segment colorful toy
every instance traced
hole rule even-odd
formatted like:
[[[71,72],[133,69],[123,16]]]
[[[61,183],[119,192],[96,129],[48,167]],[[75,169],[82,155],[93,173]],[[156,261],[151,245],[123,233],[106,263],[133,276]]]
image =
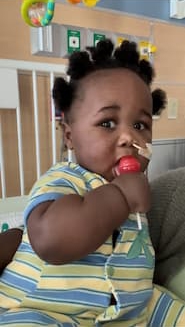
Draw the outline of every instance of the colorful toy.
[[[73,5],[78,4],[81,2],[86,6],[90,7],[94,7],[97,3],[97,2],[101,0],[66,0],[71,4],[75,4]]]
[[[33,27],[41,27],[49,25],[52,19],[54,14],[55,0],[24,0],[21,7],[21,14],[23,18],[27,24]]]
[[[25,22],[32,27],[41,27],[49,25],[53,17],[54,13],[55,4],[55,0],[23,0],[23,2],[21,8],[21,14]],[[92,7],[93,7],[101,0],[67,0],[67,2],[71,4],[76,5],[82,2],[85,6]]]
[[[82,0],[66,0],[71,4],[79,4],[81,1]]]

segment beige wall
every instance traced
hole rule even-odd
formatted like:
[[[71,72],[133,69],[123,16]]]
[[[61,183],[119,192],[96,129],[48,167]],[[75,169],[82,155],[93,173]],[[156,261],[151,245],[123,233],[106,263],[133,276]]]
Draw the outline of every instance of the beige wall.
[[[167,138],[185,138],[185,130],[184,126],[185,120],[185,105],[184,101],[185,87],[185,27],[183,27],[161,22],[127,16],[122,13],[118,14],[102,11],[98,11],[96,7],[93,10],[86,7],[80,7],[76,5],[60,4],[56,3],[55,12],[53,22],[88,28],[93,28],[120,33],[149,37],[152,29],[154,38],[154,42],[157,47],[157,51],[154,64],[157,72],[156,81],[168,92],[168,96],[178,98],[179,102],[179,108],[177,120],[169,120],[167,117],[167,110],[163,114],[161,119],[154,122],[154,130],[153,135],[154,139]],[[33,61],[59,63],[63,63],[66,61],[59,58],[39,57],[30,55],[30,28],[23,20],[20,13],[22,0],[1,0],[0,41],[0,58],[16,59]]]
[[[166,90],[170,98],[177,98],[179,102],[178,115],[177,119],[173,120],[167,118],[167,110],[164,111],[160,119],[154,121],[153,139],[170,138],[185,138],[185,34],[185,27],[176,26],[164,22],[154,21],[128,16],[122,13],[118,14],[88,8],[65,4],[56,4],[53,22],[81,27],[98,29],[113,32],[146,37],[148,38],[152,32],[157,50],[154,60],[154,64],[157,74],[155,80],[155,87],[159,86]],[[30,28],[22,19],[20,12],[22,0],[1,0],[0,39],[0,58],[53,63],[67,63],[64,59],[58,58],[40,57],[31,55],[30,48]],[[34,130],[33,119],[33,103],[30,95],[31,91],[29,76],[21,76],[20,80],[22,120],[24,131],[24,149],[28,152],[25,158],[26,171],[25,171],[27,183],[26,190],[28,191],[36,177],[36,173],[33,168],[33,161],[35,161],[35,147],[33,137]],[[42,153],[41,170],[44,171],[51,165],[51,157],[47,150],[52,146],[49,142],[50,131],[49,109],[50,109],[48,80],[39,82],[40,91],[39,102],[41,110],[39,117],[42,122],[40,134],[42,134],[41,149]],[[7,111],[6,114],[1,112],[3,123],[4,121],[4,139],[6,139],[7,145],[6,156],[7,162],[13,152],[15,160],[11,167],[9,176],[11,180],[18,162],[17,155],[17,148],[12,146],[11,140],[15,138],[16,133],[15,122],[15,113]],[[57,129],[58,148],[60,142],[61,132]],[[15,189],[18,187],[17,177],[15,177]],[[11,195],[16,195],[12,186]]]

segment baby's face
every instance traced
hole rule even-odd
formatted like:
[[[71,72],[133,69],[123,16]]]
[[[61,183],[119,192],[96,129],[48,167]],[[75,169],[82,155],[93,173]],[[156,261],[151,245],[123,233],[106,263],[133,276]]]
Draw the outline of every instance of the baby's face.
[[[83,79],[79,88],[77,98],[74,102],[71,112],[72,118],[70,124],[70,134],[77,161],[82,166],[89,170],[101,175],[109,181],[114,178],[113,173],[114,168],[118,163],[121,157],[125,155],[134,155],[140,162],[142,171],[145,170],[148,164],[148,157],[138,154],[138,149],[132,144],[135,143],[141,147],[146,149],[146,143],[151,143],[152,137],[152,102],[151,93],[148,87],[135,73],[125,69],[109,69],[92,73]]]

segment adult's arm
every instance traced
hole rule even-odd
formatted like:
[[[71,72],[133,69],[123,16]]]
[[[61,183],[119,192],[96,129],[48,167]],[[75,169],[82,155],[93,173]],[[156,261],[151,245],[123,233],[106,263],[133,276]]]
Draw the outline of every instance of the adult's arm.
[[[22,230],[17,228],[13,228],[1,233],[0,234],[0,275],[4,269],[11,261],[21,241],[22,235]]]
[[[155,283],[168,287],[168,286],[178,273],[185,269],[185,167],[171,170],[154,179],[151,183],[152,202],[151,209],[147,214],[149,225],[150,234],[156,255],[156,262],[154,280]],[[185,297],[185,287],[184,289],[184,299]]]

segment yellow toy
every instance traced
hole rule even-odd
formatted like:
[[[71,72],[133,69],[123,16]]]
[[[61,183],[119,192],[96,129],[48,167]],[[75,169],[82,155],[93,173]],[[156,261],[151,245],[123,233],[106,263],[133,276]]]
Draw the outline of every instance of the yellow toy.
[[[99,0],[82,0],[82,2],[83,2],[85,6],[92,7],[96,5]]]
[[[55,0],[24,0],[21,7],[21,14],[23,18],[27,24],[33,27],[38,27],[45,26],[49,25],[52,19],[54,14]]]
[[[71,4],[77,4],[81,2],[81,0],[66,0]]]
[[[89,7],[94,7],[97,3],[97,2],[101,0],[66,0],[71,4],[75,4],[73,5],[78,4],[81,2],[86,6]]]
[[[149,60],[150,56],[156,52],[157,50],[156,46],[147,41],[141,41],[139,42],[139,46],[140,58],[142,59]]]

